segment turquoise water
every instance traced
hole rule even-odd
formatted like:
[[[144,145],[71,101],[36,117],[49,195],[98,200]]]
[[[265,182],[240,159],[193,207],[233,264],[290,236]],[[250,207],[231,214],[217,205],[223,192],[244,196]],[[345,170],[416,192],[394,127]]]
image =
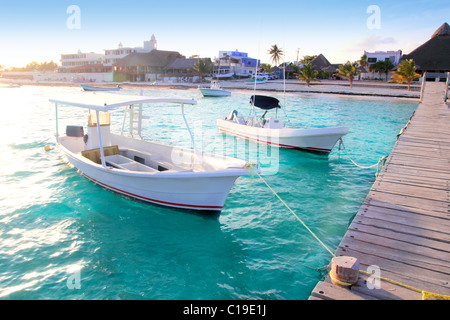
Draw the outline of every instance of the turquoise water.
[[[91,183],[66,164],[54,147],[54,106],[47,101],[50,96],[79,91],[78,88],[25,86],[18,89],[0,89],[2,105],[0,154],[0,299],[307,299],[323,273],[315,269],[325,266],[331,259],[330,255],[283,206],[257,177],[240,177],[232,189],[220,217],[213,218],[135,201],[114,194]],[[214,119],[226,116],[233,108],[247,115],[250,91],[237,91],[227,98],[202,98],[196,90],[148,89],[143,94],[197,99],[198,105],[186,108],[186,116],[193,129],[197,148],[264,161],[265,155],[270,154],[271,163],[261,163],[267,172],[264,178],[330,249],[335,250],[347,228],[350,219],[357,211],[375,179],[375,169],[356,168],[337,147],[327,156],[291,150],[258,149],[242,140],[225,138],[216,128]],[[316,126],[347,125],[351,130],[343,139],[351,158],[363,165],[371,165],[389,153],[395,143],[396,136],[416,108],[417,104],[382,99],[346,98],[329,95],[275,94],[286,105],[291,124]],[[146,128],[144,136],[169,143],[191,146],[178,108],[162,106],[144,111]],[[60,108],[61,121],[60,128],[67,124],[86,124],[83,112]],[[124,93],[138,93],[138,90],[123,90]],[[51,152],[43,150],[46,145],[52,146]],[[114,125],[120,129],[121,121],[115,121]]]

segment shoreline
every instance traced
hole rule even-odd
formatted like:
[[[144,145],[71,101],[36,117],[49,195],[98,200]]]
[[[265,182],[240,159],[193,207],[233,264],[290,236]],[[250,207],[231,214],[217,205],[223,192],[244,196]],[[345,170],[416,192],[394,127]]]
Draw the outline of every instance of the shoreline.
[[[412,100],[416,100],[420,98],[420,85],[411,85],[411,91],[407,91],[407,85],[384,83],[368,82],[364,81],[360,82],[355,81],[352,88],[350,88],[348,81],[327,81],[311,83],[311,87],[307,87],[304,82],[296,80],[287,80],[285,84],[280,80],[275,80],[262,84],[256,85],[256,89],[260,92],[279,92],[294,93],[323,94],[370,97],[398,98]],[[88,83],[89,85],[107,87],[115,87],[119,85],[123,88],[137,89],[154,88],[177,89],[196,89],[200,87],[209,87],[209,82],[193,83],[150,82],[138,83],[126,82],[118,83]],[[246,90],[255,91],[254,85],[247,85],[244,81],[228,80],[224,80],[220,82],[222,89],[237,90]],[[83,83],[59,82],[40,82],[36,83],[26,82],[21,82],[22,85],[31,86],[78,87]]]

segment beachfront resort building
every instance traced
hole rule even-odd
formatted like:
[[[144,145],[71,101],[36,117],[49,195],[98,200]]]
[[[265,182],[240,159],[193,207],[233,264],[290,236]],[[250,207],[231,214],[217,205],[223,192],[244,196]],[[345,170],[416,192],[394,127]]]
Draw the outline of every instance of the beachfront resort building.
[[[77,72],[83,69],[83,72],[91,72],[88,70],[92,70],[99,67],[103,66],[103,59],[104,55],[99,53],[89,52],[91,53],[84,53],[79,50],[74,54],[61,54],[61,66],[60,68],[62,72]]]
[[[445,81],[446,73],[450,71],[450,27],[447,23],[443,23],[433,34],[429,40],[402,58],[403,59],[412,59],[415,63],[418,73],[422,74],[422,73],[427,72],[427,80]]]
[[[399,63],[402,57],[402,50],[398,50],[396,51],[378,51],[372,52],[364,51],[364,55],[366,55],[367,59],[367,66],[361,72],[361,78],[366,79],[370,78],[375,79],[375,70],[370,73],[366,70],[371,70],[371,66],[379,62],[390,61],[395,68]],[[389,80],[389,71],[387,77]],[[380,77],[381,79],[381,74]]]
[[[198,64],[200,59],[202,59],[208,67],[212,70],[213,64],[211,58],[178,58],[165,69],[165,81],[176,81],[180,80],[186,82],[197,82],[200,80],[200,76],[196,73],[194,69],[196,64]]]
[[[152,35],[150,41],[144,41],[142,47],[124,47],[122,43],[119,43],[118,48],[112,49],[105,49],[104,64],[108,66],[112,66],[115,62],[116,63],[121,59],[132,53],[139,52],[149,52],[153,50],[157,49],[157,43],[156,39],[154,35]]]
[[[236,50],[234,51],[219,51],[219,55],[214,61],[214,66],[213,75],[218,75],[222,78],[246,78],[252,76],[255,72],[256,68],[260,68],[260,60],[248,57],[248,53],[242,52]]]
[[[185,58],[179,52],[173,51],[166,51],[154,49],[149,52],[135,52],[130,54],[113,64],[114,81],[120,82],[125,81],[138,82],[159,80],[165,72],[165,69],[173,63],[177,58]]]
[[[112,72],[112,66],[121,59],[132,53],[139,52],[145,52],[147,53],[157,48],[157,42],[155,37],[153,34],[149,41],[144,41],[142,47],[124,47],[121,42],[116,49],[105,49],[103,53],[96,53],[92,52],[88,53],[84,53],[79,50],[77,53],[71,54],[61,54],[61,63],[60,72],[69,73],[89,73],[108,72]]]
[[[394,66],[398,65],[399,62],[402,56],[402,51],[400,50],[396,50],[398,51],[380,51],[370,52],[364,51],[364,55],[368,56],[367,57],[367,62],[369,67],[377,62],[381,61],[385,61],[389,60]]]

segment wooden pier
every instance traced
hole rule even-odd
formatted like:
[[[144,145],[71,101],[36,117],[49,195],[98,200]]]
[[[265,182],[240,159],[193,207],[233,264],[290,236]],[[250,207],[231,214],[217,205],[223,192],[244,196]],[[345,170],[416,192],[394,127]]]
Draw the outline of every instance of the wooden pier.
[[[359,270],[367,273],[360,272],[358,282],[351,286],[339,286],[332,283],[329,274],[324,281],[319,282],[311,294],[310,300],[381,300],[419,300],[423,298],[421,291],[450,296],[450,108],[443,100],[447,90],[445,82],[426,82],[423,93],[422,101],[408,125],[398,140],[380,173],[337,249],[334,255],[356,257],[360,263]]]

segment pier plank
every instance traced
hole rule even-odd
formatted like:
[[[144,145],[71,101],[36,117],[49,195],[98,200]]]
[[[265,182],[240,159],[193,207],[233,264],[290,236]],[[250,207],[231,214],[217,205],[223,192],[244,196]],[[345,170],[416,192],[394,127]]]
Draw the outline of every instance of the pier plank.
[[[361,274],[357,284],[349,288],[342,288],[333,284],[329,277],[319,283],[311,294],[311,298],[324,300],[329,299],[422,299],[421,292],[412,291],[408,286],[418,289],[450,296],[450,109],[443,101],[442,96],[445,89],[445,83],[426,83],[422,101],[408,125],[399,137],[384,166],[354,218],[336,251],[336,256],[343,255],[355,257],[360,261],[360,270],[364,270],[370,266],[378,266],[382,277],[392,279],[393,283],[382,281],[381,289],[369,289],[365,282],[370,280],[368,275]]]

